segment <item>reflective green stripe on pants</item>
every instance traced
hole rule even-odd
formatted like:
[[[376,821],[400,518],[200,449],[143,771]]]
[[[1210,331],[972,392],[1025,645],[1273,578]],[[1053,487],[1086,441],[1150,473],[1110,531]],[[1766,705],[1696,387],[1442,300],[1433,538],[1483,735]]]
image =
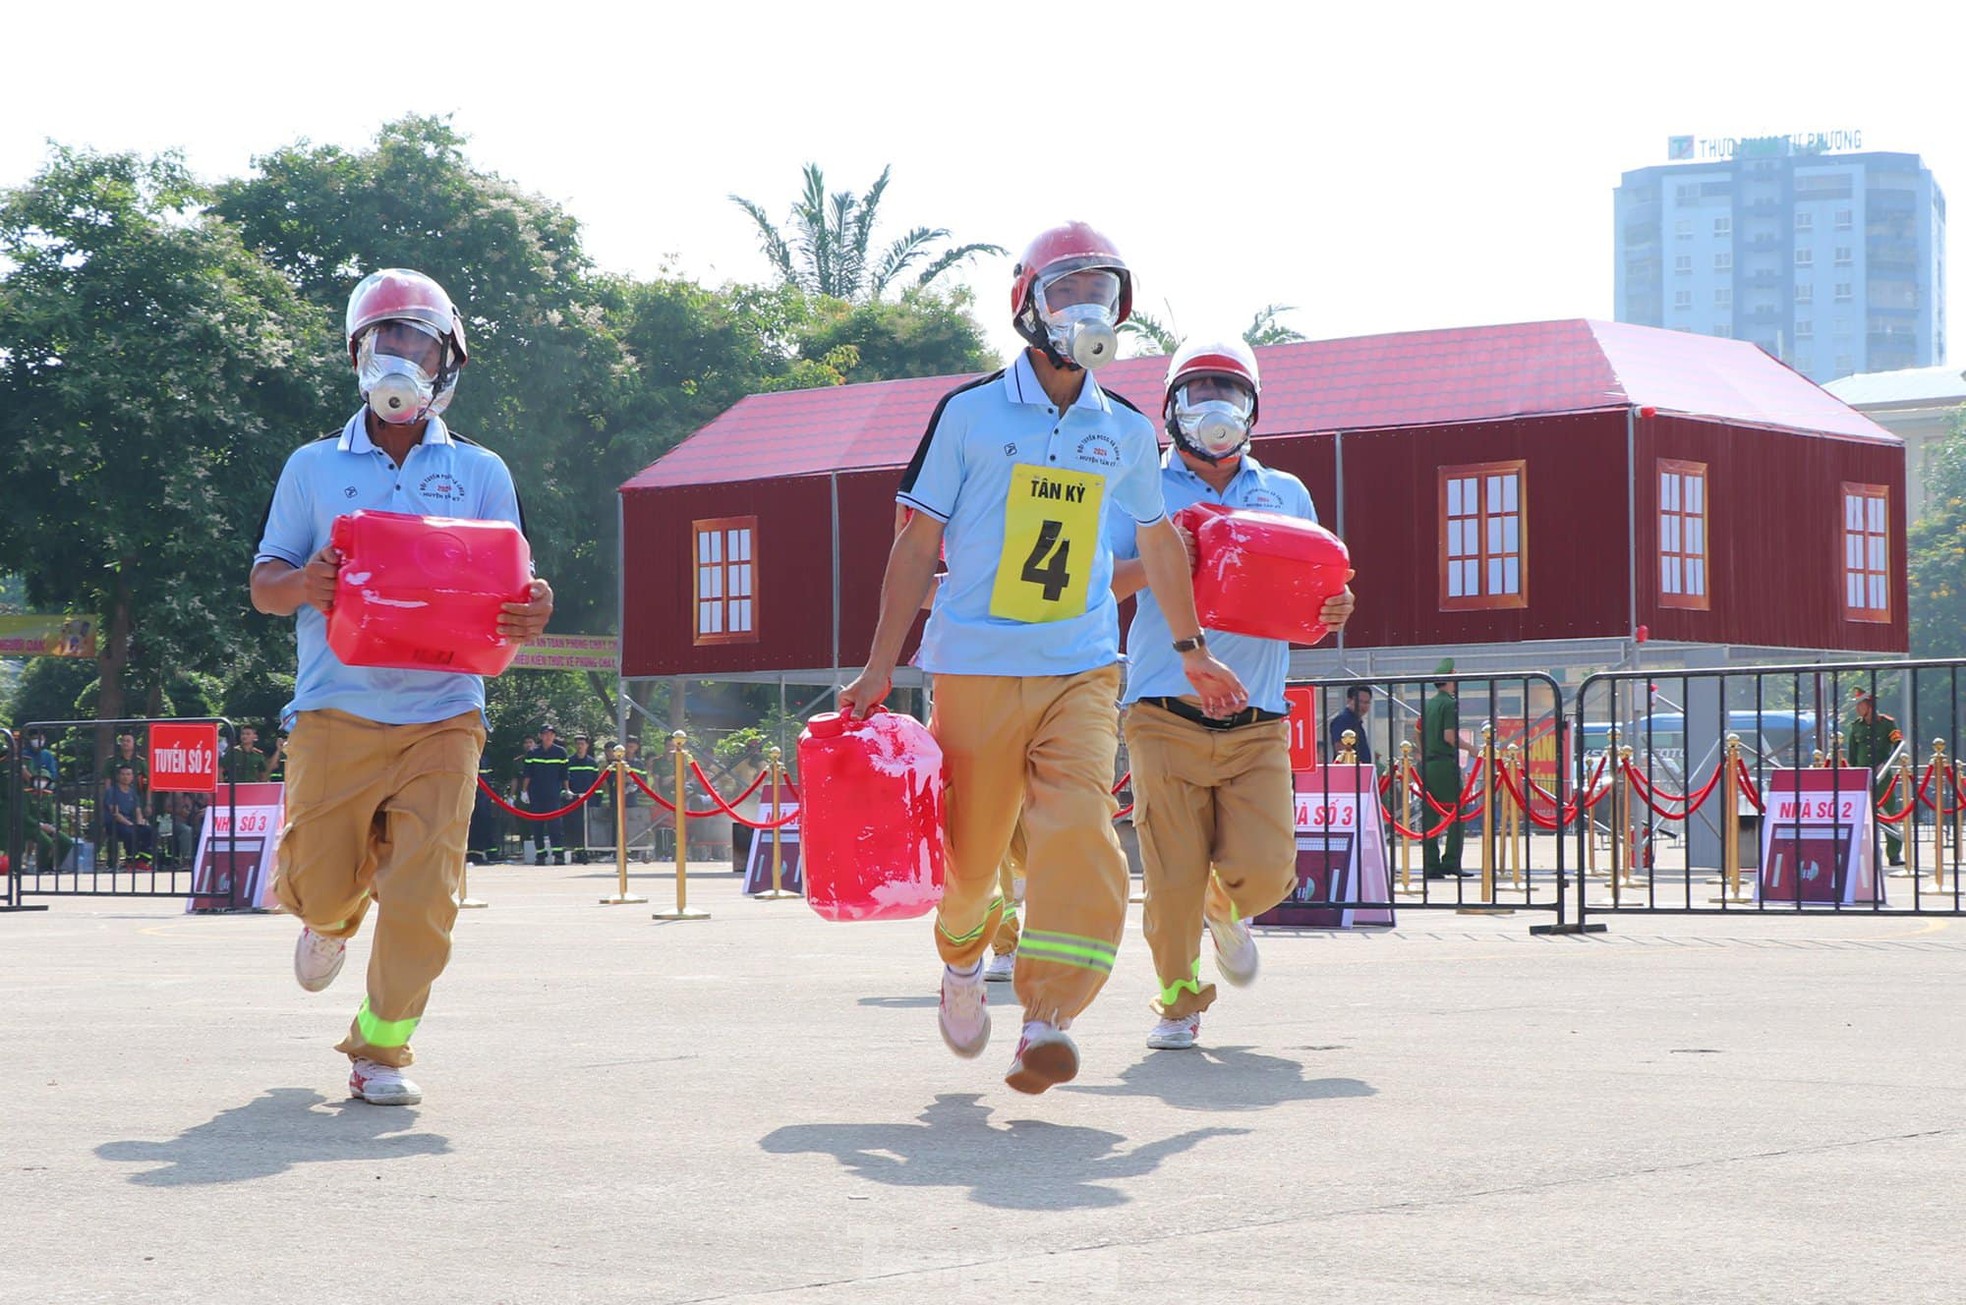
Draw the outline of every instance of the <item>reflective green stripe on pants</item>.
[[[1032,960],[1048,961],[1107,974],[1111,973],[1116,953],[1114,947],[1099,939],[1084,936],[1025,929],[1021,936],[1019,946],[1020,954]]]
[[[391,1021],[381,1019],[373,1014],[365,998],[357,1016],[357,1026],[363,1040],[371,1046],[382,1048],[400,1047],[407,1044],[419,1022],[419,1017]]]

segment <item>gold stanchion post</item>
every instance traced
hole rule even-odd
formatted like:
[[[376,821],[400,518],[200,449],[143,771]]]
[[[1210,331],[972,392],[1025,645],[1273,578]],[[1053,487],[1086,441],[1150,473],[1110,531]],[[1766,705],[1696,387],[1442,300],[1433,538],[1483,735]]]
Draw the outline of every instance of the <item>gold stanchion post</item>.
[[[1492,724],[1484,724],[1482,728],[1481,768],[1482,772],[1482,795],[1480,905],[1460,908],[1457,913],[1504,915],[1513,914],[1512,910],[1495,906],[1495,843],[1500,824],[1496,817],[1496,796],[1502,790],[1495,780],[1496,753]]]
[[[1525,863],[1527,854],[1524,831],[1526,806],[1528,795],[1526,769],[1520,744],[1511,743],[1507,750],[1506,766],[1515,779],[1515,788],[1509,792],[1507,805],[1506,866],[1509,871],[1513,888],[1519,890],[1523,888]]]
[[[654,912],[651,918],[667,921],[707,920],[710,916],[707,911],[689,908],[687,904],[687,814],[686,775],[688,759],[685,731],[678,730],[673,733],[671,750],[674,757],[675,850],[676,906],[672,912]]]
[[[1741,862],[1739,841],[1740,829],[1739,803],[1742,792],[1740,785],[1741,745],[1738,734],[1729,733],[1726,738],[1722,764],[1727,767],[1718,793],[1724,804],[1722,815],[1723,835],[1723,879],[1722,896],[1712,899],[1713,904],[1728,905],[1754,904],[1755,898],[1742,892]]]
[[[1401,812],[1401,825],[1407,830],[1414,830],[1412,792],[1413,770],[1412,753],[1414,744],[1410,741],[1401,741],[1399,758],[1396,764],[1395,781],[1400,799],[1398,808]],[[1400,858],[1400,895],[1409,896],[1417,895],[1411,880],[1411,863],[1413,838],[1402,832],[1399,836]]]
[[[628,848],[625,833],[625,811],[627,791],[630,783],[624,748],[617,743],[610,749],[610,761],[615,780],[614,827],[618,884],[616,894],[599,900],[602,905],[645,903],[647,898],[628,893]]]
[[[1933,887],[1935,891],[1943,891],[1945,875],[1946,814],[1945,778],[1950,770],[1946,755],[1946,745],[1944,739],[1934,739],[1931,775],[1939,794],[1934,817],[1934,844]]]
[[[773,900],[802,897],[800,893],[784,889],[782,881],[782,865],[781,830],[775,826],[771,831],[771,889],[752,895],[757,899]],[[774,746],[769,751],[771,797],[770,801],[771,819],[774,825],[781,818],[780,803],[780,783],[783,772],[781,748]]]
[[[1342,732],[1340,740],[1340,750],[1336,764],[1351,765],[1357,764],[1356,746],[1357,736],[1355,731],[1348,729]]]
[[[460,873],[458,888],[458,906],[462,909],[485,909],[489,904],[482,900],[471,897],[468,891],[468,860]]]

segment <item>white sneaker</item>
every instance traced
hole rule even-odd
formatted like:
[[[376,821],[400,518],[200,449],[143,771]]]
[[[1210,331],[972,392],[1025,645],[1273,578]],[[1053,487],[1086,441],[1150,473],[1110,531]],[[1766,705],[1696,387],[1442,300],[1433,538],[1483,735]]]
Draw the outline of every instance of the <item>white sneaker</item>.
[[[300,988],[310,992],[319,992],[331,985],[342,969],[346,953],[346,940],[326,936],[304,926],[296,944],[294,956],[294,973]]]
[[[943,1042],[959,1057],[970,1059],[980,1055],[987,1045],[990,1034],[990,1021],[982,963],[980,959],[969,971],[963,972],[946,965],[942,979],[939,1014],[939,1027]]]
[[[349,1096],[377,1105],[414,1105],[421,1102],[422,1094],[419,1087],[405,1077],[400,1069],[365,1059],[356,1059],[353,1063],[349,1083]]]
[[[1015,965],[1015,952],[1010,953],[992,954],[985,964],[984,976],[985,982],[1009,982],[1014,979]]]
[[[1151,1049],[1192,1049],[1196,1044],[1200,1022],[1200,1013],[1177,1018],[1160,1020],[1147,1037],[1147,1046]]]
[[[1246,921],[1227,921],[1210,918],[1206,922],[1214,947],[1218,975],[1231,986],[1246,987],[1254,982],[1260,966],[1256,942]]]
[[[1079,1056],[1075,1043],[1066,1033],[1048,1022],[1030,1021],[1025,1024],[1013,1064],[1005,1076],[1006,1085],[1017,1091],[1033,1095],[1042,1093],[1052,1086],[1075,1078],[1079,1068]]]

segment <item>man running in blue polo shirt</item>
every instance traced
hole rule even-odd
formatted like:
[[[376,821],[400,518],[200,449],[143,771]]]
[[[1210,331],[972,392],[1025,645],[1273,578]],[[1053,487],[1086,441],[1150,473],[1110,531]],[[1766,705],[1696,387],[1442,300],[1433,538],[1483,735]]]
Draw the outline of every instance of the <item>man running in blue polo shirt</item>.
[[[1170,628],[1156,594],[1141,593],[1129,631],[1124,720],[1146,892],[1144,926],[1160,985],[1150,1049],[1191,1048],[1216,988],[1201,983],[1199,943],[1204,924],[1214,942],[1217,974],[1235,987],[1254,981],[1259,957],[1246,921],[1282,901],[1295,884],[1295,816],[1284,692],[1290,645],[1284,641],[1208,631],[1208,643],[1249,688],[1250,709],[1226,720],[1210,718],[1193,701],[1180,665],[1166,650]],[[1309,492],[1296,476],[1261,465],[1246,449],[1259,407],[1260,378],[1253,353],[1241,340],[1186,345],[1173,356],[1167,373],[1163,413],[1171,444],[1161,464],[1161,487],[1170,512],[1201,502],[1318,520]],[[1116,592],[1135,593],[1145,580],[1133,529],[1118,522]],[[1348,589],[1325,604],[1318,619],[1335,631],[1348,621],[1354,602]]]
[[[319,992],[334,980],[371,901],[379,905],[365,998],[340,1049],[352,1060],[350,1095],[378,1105],[414,1105],[422,1092],[401,1073],[412,1061],[409,1039],[448,960],[477,773],[485,739],[483,681],[476,675],[353,667],[343,663],[326,643],[326,613],[332,608],[340,554],[329,544],[335,519],[360,508],[523,523],[510,473],[498,455],[452,434],[441,420],[467,356],[461,318],[440,285],[418,272],[390,268],[363,279],[349,301],[345,335],[366,405],[340,432],[298,449],[288,460],[271,499],[251,575],[253,606],[271,615],[297,615],[298,670],[295,697],[282,714],[290,723],[285,815],[275,892],[286,909],[304,922],[293,963],[301,987]],[[504,604],[497,631],[521,643],[543,632],[554,603],[548,582],[535,578],[527,601]]]
[[[990,1035],[982,962],[1004,911],[997,875],[1021,809],[1029,856],[1025,923],[1015,966],[1015,991],[1025,1010],[1022,1037],[1006,1083],[1033,1094],[1077,1075],[1079,1053],[1064,1029],[1095,997],[1110,972],[1125,921],[1128,883],[1125,861],[1111,825],[1119,667],[1111,551],[1102,520],[1110,505],[1137,523],[1146,580],[1164,600],[1187,681],[1206,710],[1225,715],[1241,710],[1247,698],[1234,674],[1202,649],[1184,549],[1162,506],[1153,425],[1088,375],[1116,352],[1115,328],[1131,311],[1131,275],[1109,241],[1082,223],[1046,230],[1026,250],[1014,274],[1013,321],[1030,346],[1008,370],[964,385],[943,398],[901,483],[898,502],[914,511],[898,533],[886,568],[879,621],[866,669],[838,695],[841,711],[862,716],[886,696],[901,646],[946,550],[947,570],[923,639],[918,662],[934,676],[933,731],[943,751],[950,784],[947,817],[949,866],[935,931],[944,970],[939,1021],[944,1040],[959,1057],[979,1056]]]

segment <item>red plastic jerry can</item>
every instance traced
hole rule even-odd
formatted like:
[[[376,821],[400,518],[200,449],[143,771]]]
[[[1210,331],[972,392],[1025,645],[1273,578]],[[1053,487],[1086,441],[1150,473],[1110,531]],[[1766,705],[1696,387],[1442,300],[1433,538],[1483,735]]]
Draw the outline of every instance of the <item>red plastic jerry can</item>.
[[[1193,585],[1198,619],[1204,628],[1255,637],[1286,640],[1298,644],[1315,644],[1329,632],[1317,618],[1325,602],[1344,590],[1351,567],[1347,546],[1333,533],[1312,522],[1286,515],[1199,503],[1180,510],[1174,520],[1195,536],[1198,559]]]
[[[335,520],[330,541],[343,557],[327,629],[330,648],[346,665],[498,676],[508,667],[519,647],[497,635],[497,620],[503,603],[525,600],[531,581],[529,544],[512,523],[413,515],[363,509]]]
[[[908,715],[887,712],[878,705],[868,717],[850,720],[834,712],[811,717],[798,742],[803,868],[808,905],[821,917],[836,921],[914,918],[931,911],[941,899],[945,872],[942,752],[925,726]]]

